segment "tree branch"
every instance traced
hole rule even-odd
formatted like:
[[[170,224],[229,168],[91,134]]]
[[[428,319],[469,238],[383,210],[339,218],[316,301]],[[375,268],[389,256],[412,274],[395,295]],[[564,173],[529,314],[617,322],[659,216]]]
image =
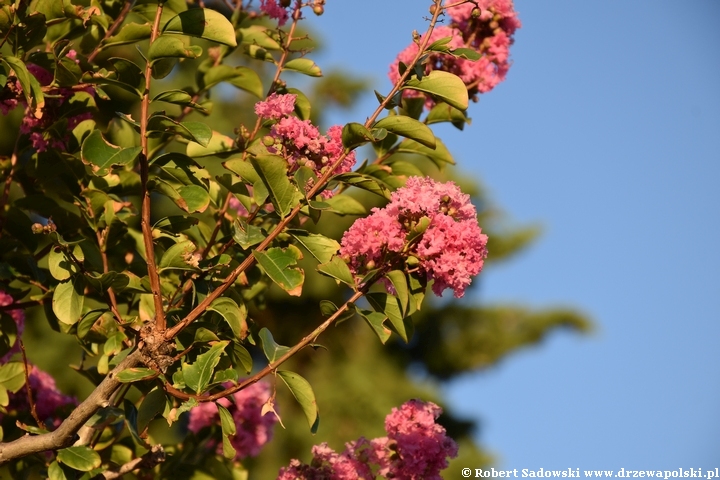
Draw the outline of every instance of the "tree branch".
[[[112,394],[121,384],[116,378],[117,374],[126,369],[139,365],[141,356],[138,350],[127,356],[116,368],[111,371],[95,389],[68,417],[57,429],[52,432],[35,436],[27,434],[13,441],[5,443],[0,443],[0,466],[24,456],[49,450],[57,450],[71,445],[75,435],[79,430],[92,416],[98,409],[106,407]]]

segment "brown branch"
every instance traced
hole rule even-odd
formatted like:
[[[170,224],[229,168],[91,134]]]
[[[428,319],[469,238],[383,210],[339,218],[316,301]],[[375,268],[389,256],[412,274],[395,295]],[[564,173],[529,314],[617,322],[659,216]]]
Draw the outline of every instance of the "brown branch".
[[[109,272],[109,266],[106,248],[106,244],[108,229],[105,230],[105,235],[101,234],[100,231],[96,231],[96,236],[101,255],[103,266],[103,273],[105,274]],[[119,311],[116,296],[111,285],[107,290],[108,297],[111,310],[116,319],[119,324],[123,323],[122,317]]]
[[[19,337],[18,340],[23,359],[25,382],[27,397],[31,414],[36,423],[39,428],[43,428],[43,423],[39,418],[37,412],[35,403],[32,396],[32,390],[30,385],[29,376],[29,371],[25,348],[22,341]]]
[[[123,7],[118,16],[110,26],[106,32],[103,38],[94,49],[87,58],[88,62],[92,63],[95,58],[102,48],[102,44],[112,35],[123,22],[125,18],[128,14],[134,3],[134,1],[126,1]]]
[[[141,363],[141,356],[139,351],[135,351],[126,357],[116,368],[111,371],[95,389],[63,422],[56,430],[48,433],[34,436],[26,435],[10,442],[0,444],[0,466],[24,456],[49,450],[55,450],[72,445],[74,436],[78,431],[92,416],[99,409],[109,405],[109,399],[116,389],[122,384],[116,379],[116,375],[123,370],[137,366]]]
[[[152,227],[150,223],[151,213],[151,201],[148,189],[149,171],[149,141],[147,132],[150,98],[150,89],[152,69],[151,61],[147,61],[145,71],[146,82],[141,105],[141,119],[140,132],[142,152],[140,156],[141,194],[142,199],[141,210],[141,223],[143,240],[145,248],[147,269],[154,301],[156,326],[157,330],[161,332],[166,329],[166,321],[163,306],[163,302],[158,271],[155,261]],[[160,20],[162,15],[163,3],[159,2],[151,34],[150,45],[155,41],[158,36]]]
[[[254,375],[234,386],[212,395],[204,396],[187,394],[176,389],[169,384],[164,384],[164,389],[170,394],[182,400],[188,400],[193,398],[201,402],[205,402],[214,401],[232,394],[249,386],[255,383],[267,375],[273,372],[282,364],[312,342],[339,318],[348,309],[350,304],[356,302],[365,292],[365,287],[371,284],[367,283],[364,287],[359,289],[332,315],[319,326],[294,346],[286,353],[274,362],[270,362],[267,366]]]
[[[152,469],[157,465],[164,462],[166,457],[162,445],[158,444],[159,445],[153,445],[150,451],[146,452],[143,456],[136,458],[116,469],[103,472],[102,475],[105,479],[112,479],[121,478],[126,474],[138,469]]]

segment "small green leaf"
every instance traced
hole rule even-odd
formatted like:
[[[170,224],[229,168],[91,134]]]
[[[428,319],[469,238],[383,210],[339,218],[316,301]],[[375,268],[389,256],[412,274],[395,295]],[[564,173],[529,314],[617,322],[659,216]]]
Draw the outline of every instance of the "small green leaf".
[[[242,367],[244,371],[248,374],[252,371],[252,357],[246,348],[238,343],[234,343],[232,349],[230,353],[232,363],[235,368]]]
[[[244,219],[236,218],[233,224],[233,238],[238,245],[245,249],[258,244],[262,242],[266,237],[263,233],[261,228],[247,223]]]
[[[301,91],[295,88],[288,88],[286,93],[296,95],[295,106],[295,112],[298,117],[302,120],[306,120],[310,119],[311,111],[311,105],[309,100],[307,96]]]
[[[252,68],[241,66],[234,67],[222,64],[211,68],[204,74],[203,78],[204,88],[207,89],[221,82],[227,82],[238,88],[254,95],[259,98],[263,98],[264,90],[260,76]]]
[[[99,454],[87,446],[73,446],[58,451],[57,456],[57,461],[62,463],[76,470],[87,472],[99,467],[102,462]]]
[[[218,403],[216,403],[221,422],[221,426],[223,437],[223,456],[228,459],[233,459],[236,455],[236,451],[230,442],[229,437],[235,435],[236,431],[236,428],[233,416],[226,408]]]
[[[69,480],[59,463],[57,461],[53,461],[48,468],[48,480]]]
[[[447,164],[455,164],[453,157],[442,142],[436,138],[436,146],[434,150],[427,147],[413,140],[409,139],[404,140],[399,146],[397,150],[400,153],[410,153],[419,154],[428,157],[440,170]]]
[[[221,297],[214,300],[207,309],[216,312],[222,316],[231,328],[236,339],[240,340],[244,339],[247,335],[248,326],[246,321],[247,317],[247,308],[243,303],[239,306],[234,300],[228,297]]]
[[[288,167],[286,160],[281,157],[273,155],[256,157],[251,159],[252,164],[268,190],[271,201],[276,211],[283,218],[287,216],[295,205],[300,201],[302,195],[287,177]]]
[[[259,264],[270,278],[278,285],[285,290],[292,296],[300,296],[302,292],[302,287],[304,280],[304,273],[302,269],[292,267],[304,256],[297,247],[291,245],[284,249],[278,247],[270,248],[266,252],[254,251],[253,253]]]
[[[188,143],[186,154],[191,157],[196,158],[217,155],[225,155],[238,151],[234,139],[213,130],[211,139],[206,146],[199,145],[198,143],[192,142]]]
[[[408,341],[408,335],[403,320],[403,316],[399,302],[397,297],[386,293],[378,292],[372,292],[364,295],[375,310],[386,315],[390,321],[394,331],[407,343]]]
[[[290,70],[299,72],[309,76],[316,77],[321,77],[322,73],[321,69],[311,60],[307,58],[297,58],[286,62],[283,68],[285,70]]]
[[[428,114],[425,120],[426,124],[430,125],[435,123],[448,122],[452,123],[458,130],[463,130],[465,123],[469,124],[470,122],[464,111],[459,110],[452,106],[443,102],[438,102],[431,110]]]
[[[350,195],[344,194],[338,194],[324,201],[331,206],[329,211],[339,215],[363,215],[367,214],[367,210],[364,205]]]
[[[41,86],[37,80],[28,70],[24,62],[18,58],[11,56],[3,56],[0,60],[3,63],[13,70],[21,86],[26,99],[27,104],[33,106],[33,114],[39,117],[41,109],[43,108],[45,102]]]
[[[149,132],[158,132],[162,134],[176,134],[195,142],[199,143],[200,145],[207,146],[212,136],[212,129],[205,124],[200,122],[178,122],[162,114],[153,114],[149,119],[147,128]]]
[[[348,186],[352,186],[372,192],[389,200],[391,196],[391,191],[388,185],[378,179],[362,173],[352,172],[348,172],[333,177],[334,180],[347,184]],[[423,147],[430,151],[430,150],[423,146]]]
[[[363,124],[352,122],[344,125],[342,132],[342,143],[345,148],[351,149],[376,140],[372,133]]]
[[[385,344],[393,332],[383,324],[387,320],[387,316],[381,313],[369,310],[358,310],[358,312],[367,322],[379,338],[382,344]]]
[[[324,275],[329,276],[354,288],[356,287],[351,271],[345,262],[340,258],[336,256],[329,262],[318,265],[317,270]]]
[[[394,270],[387,273],[386,275],[392,284],[395,290],[395,294],[399,301],[402,315],[404,315],[407,311],[409,300],[409,290],[405,272],[398,270]]]
[[[202,55],[202,47],[194,45],[188,45],[179,38],[171,35],[161,35],[150,45],[147,56],[148,60],[152,63],[162,59],[171,58],[196,58]]]
[[[258,334],[261,341],[263,350],[269,362],[273,363],[291,350],[289,347],[283,346],[276,343],[271,333],[267,328],[263,327]]]
[[[172,234],[178,234],[185,231],[198,224],[199,220],[193,217],[180,215],[172,215],[174,216],[165,217],[159,220],[153,225],[153,229],[157,229]]]
[[[268,50],[281,50],[282,48],[278,42],[271,37],[272,30],[260,25],[252,25],[246,28],[240,28],[237,32],[241,42],[252,45],[256,45]]]
[[[71,260],[63,250],[59,249],[52,249],[48,256],[48,267],[51,274],[54,278],[60,281],[63,281],[68,279],[79,271],[79,267]],[[82,261],[82,250],[79,245],[75,245],[73,253],[78,260]],[[75,255],[76,253],[81,256]]]
[[[403,115],[387,116],[375,123],[374,128],[383,128],[397,135],[412,139],[431,149],[435,149],[436,144],[435,137],[431,129],[419,121]]]
[[[167,402],[166,394],[162,388],[155,388],[146,395],[138,409],[137,416],[137,425],[138,431],[142,433],[151,421],[156,417],[163,412]]]
[[[96,176],[105,176],[109,174],[114,167],[119,166],[132,165],[142,151],[141,147],[122,148],[111,144],[104,139],[100,130],[93,130],[83,143],[81,149],[81,159],[85,164],[90,166]]]
[[[163,33],[171,33],[187,35],[201,38],[232,47],[237,46],[236,36],[234,28],[232,24],[225,16],[218,12],[211,9],[201,8],[193,8],[185,11],[170,19],[167,24],[163,27]]]
[[[152,25],[150,23],[140,24],[132,22],[124,24],[117,34],[110,37],[104,42],[103,48],[111,46],[116,46],[135,43],[142,40],[150,38],[152,29]]]
[[[215,344],[206,352],[198,356],[196,360],[192,365],[182,362],[182,368],[185,384],[198,394],[203,393],[209,384],[215,367],[216,367],[225,348],[231,342],[227,341],[223,341]]]
[[[0,385],[6,390],[13,393],[17,393],[25,384],[25,365],[21,362],[11,362],[0,366]]]
[[[190,241],[183,241],[175,244],[168,249],[163,255],[158,265],[158,271],[162,272],[166,270],[188,270],[193,271],[197,270],[197,266],[193,265],[194,261],[194,254],[196,247],[194,243]]]
[[[314,393],[311,386],[308,381],[298,374],[290,371],[278,370],[277,374],[284,382],[288,387],[302,408],[307,420],[313,434],[316,433],[319,425],[319,413]]]
[[[117,374],[116,378],[119,382],[124,383],[132,383],[137,381],[144,380],[157,376],[157,373],[153,370],[149,368],[142,368],[138,367],[136,368],[129,368],[122,371]]]
[[[467,88],[461,79],[455,75],[441,70],[433,70],[419,81],[417,77],[410,78],[401,89],[411,89],[429,93],[435,96],[456,108],[460,110],[467,110],[469,102]]]
[[[151,101],[152,102],[162,101],[163,102],[174,104],[182,106],[190,107],[203,113],[209,113],[202,106],[192,101],[192,96],[183,90],[167,90],[156,95]]]
[[[328,300],[322,300],[320,303],[320,307],[322,315],[327,317],[331,316],[337,312],[339,308],[332,302]],[[346,320],[351,318],[356,314],[356,310],[353,304],[349,304],[349,307],[339,314],[337,321],[338,323]]]
[[[53,312],[60,321],[68,325],[72,325],[79,321],[84,303],[84,282],[81,276],[60,283],[55,287],[55,291],[53,292],[52,307]]]
[[[304,247],[321,263],[325,263],[330,262],[332,258],[337,252],[341,245],[335,240],[320,234],[310,233],[304,230],[294,229],[290,229],[286,231]]]

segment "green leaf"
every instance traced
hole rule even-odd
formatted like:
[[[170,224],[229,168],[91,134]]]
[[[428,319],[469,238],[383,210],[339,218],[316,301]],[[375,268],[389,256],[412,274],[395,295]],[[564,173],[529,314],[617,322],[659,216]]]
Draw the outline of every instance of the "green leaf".
[[[232,47],[237,46],[236,36],[234,28],[232,24],[225,16],[218,12],[211,9],[201,8],[196,8],[187,10],[170,19],[167,24],[163,27],[163,33],[171,33],[187,35],[201,38]]]
[[[99,467],[102,462],[99,454],[87,446],[73,446],[58,451],[57,456],[57,461],[62,463],[76,470],[87,472]]]
[[[309,100],[307,96],[301,91],[295,88],[288,88],[286,93],[296,95],[295,106],[295,112],[301,120],[306,120],[310,119],[311,109],[311,105]]]
[[[81,276],[58,284],[55,288],[52,301],[52,309],[58,319],[62,322],[68,325],[72,325],[79,321],[84,303],[84,282]]]
[[[182,241],[175,244],[165,251],[158,265],[158,272],[162,272],[166,270],[185,270],[196,271],[198,268],[190,263],[194,263],[193,256],[197,246],[191,241]]]
[[[336,256],[329,262],[318,265],[317,270],[324,275],[329,276],[354,288],[356,287],[351,271],[345,262],[340,258]]]
[[[203,393],[209,384],[215,367],[216,367],[225,348],[231,342],[227,341],[223,341],[215,344],[209,350],[203,354],[199,355],[194,363],[190,365],[186,363],[182,362],[182,368],[185,384],[198,394]]]
[[[258,334],[261,341],[264,354],[270,363],[273,363],[291,350],[289,347],[283,346],[276,343],[271,333],[267,328],[263,327]]]
[[[207,146],[212,136],[212,129],[205,124],[200,122],[178,122],[162,114],[153,114],[149,119],[147,128],[149,132],[158,132],[162,134],[176,134],[195,142],[199,143],[200,145]]]
[[[223,437],[223,454],[225,458],[232,459],[235,457],[236,453],[235,449],[230,442],[229,437],[236,434],[236,428],[233,416],[226,408],[218,403],[216,403],[221,422],[221,425]]]
[[[348,186],[352,186],[372,192],[389,200],[391,196],[391,191],[388,185],[378,179],[362,173],[352,172],[348,172],[333,177],[334,180],[347,184]]]
[[[468,48],[458,48],[451,50],[451,54],[456,57],[467,59],[472,61],[476,61],[481,58],[481,54],[474,49]]]
[[[419,121],[403,115],[387,116],[375,123],[374,128],[383,128],[397,135],[412,139],[431,149],[435,149],[436,144],[435,137],[431,129]]]
[[[132,383],[137,381],[149,379],[157,376],[157,373],[153,370],[149,368],[142,368],[138,367],[136,368],[129,368],[122,371],[117,374],[116,378],[119,382],[124,383]]]
[[[338,194],[324,201],[331,206],[329,211],[339,215],[363,215],[367,214],[367,210],[362,203],[361,203],[352,196],[345,194]]]
[[[221,297],[214,300],[207,309],[208,310],[216,312],[222,316],[231,328],[236,339],[240,340],[244,339],[247,335],[248,326],[246,321],[247,317],[247,308],[243,303],[239,306],[234,300],[228,297]]]
[[[167,401],[166,394],[162,388],[155,388],[146,395],[138,409],[137,416],[137,425],[138,431],[142,433],[152,420],[164,411]]]
[[[455,75],[441,70],[433,70],[419,81],[417,77],[410,78],[401,89],[411,89],[429,93],[460,110],[467,110],[469,102],[467,88],[461,79]]]
[[[185,231],[198,224],[199,223],[199,219],[193,217],[180,215],[174,215],[163,218],[159,220],[153,225],[153,229],[157,229],[172,234],[177,234]]]
[[[385,344],[393,332],[383,324],[387,319],[386,314],[368,310],[358,310],[358,313],[366,320],[368,324],[376,334],[380,340],[382,344]]]
[[[287,216],[295,205],[300,201],[302,195],[290,181],[287,175],[288,169],[287,162],[281,157],[273,155],[268,156],[252,157],[251,161],[257,173],[268,190],[271,201],[276,211],[283,218]]]
[[[201,112],[202,113],[209,113],[202,106],[192,101],[192,96],[188,93],[182,90],[167,90],[156,95],[151,101],[152,102],[160,101],[192,108]]]
[[[410,153],[419,154],[428,157],[440,169],[444,168],[445,164],[455,164],[453,157],[442,142],[436,138],[436,146],[434,150],[427,147],[413,140],[409,139],[404,140],[399,146],[397,151],[401,153]]]
[[[263,98],[264,89],[261,78],[253,69],[242,66],[233,67],[225,64],[221,64],[211,68],[204,74],[203,79],[204,88],[208,89],[221,82],[227,82],[236,87],[254,95],[259,98]]]
[[[258,244],[262,242],[266,237],[263,233],[261,228],[247,223],[244,219],[236,218],[233,224],[233,238],[238,245],[245,249]]]
[[[286,62],[283,68],[285,70],[290,70],[299,72],[309,76],[316,77],[321,77],[322,73],[321,69],[311,60],[307,58],[297,58]]]
[[[246,28],[241,28],[237,31],[240,41],[244,43],[261,47],[268,50],[281,50],[282,46],[275,40],[271,37],[272,30],[260,25],[252,25]]]
[[[213,130],[211,139],[206,146],[199,145],[198,143],[192,142],[188,143],[186,154],[191,157],[195,158],[232,153],[237,151],[238,149],[235,145],[234,139]]]
[[[376,141],[376,140],[372,133],[363,124],[352,122],[344,125],[342,132],[342,143],[345,148],[351,149],[367,143]]]
[[[302,269],[292,267],[299,260],[303,258],[301,251],[293,245],[290,245],[285,249],[277,247],[268,249],[266,252],[254,251],[253,254],[266,273],[274,282],[293,296],[300,296],[302,292],[302,287],[304,280],[304,273]]]
[[[252,371],[252,357],[246,348],[238,343],[234,343],[232,349],[230,353],[232,363],[234,367],[242,367],[244,371],[248,374]]]
[[[45,102],[41,86],[37,80],[28,70],[24,62],[18,58],[11,56],[5,56],[0,58],[0,62],[4,63],[10,69],[14,70],[16,76],[21,86],[26,99],[27,104],[33,106],[33,113],[38,119]]]
[[[336,313],[339,309],[334,303],[328,300],[320,300],[320,306],[321,312],[323,316],[329,317]],[[351,318],[356,314],[356,310],[353,304],[349,304],[348,308],[344,309],[343,313],[340,313],[337,319],[338,323],[346,320]]]
[[[194,45],[187,45],[178,37],[170,35],[160,35],[150,46],[147,55],[148,60],[152,63],[162,59],[171,58],[188,58],[193,59],[202,55],[202,47]]]
[[[207,191],[203,188],[197,185],[193,185],[181,186],[177,188],[160,178],[156,178],[154,184],[153,189],[171,198],[177,206],[189,213],[204,212],[209,205],[210,201],[210,197]]]
[[[425,120],[426,124],[430,125],[435,123],[448,122],[452,123],[458,130],[463,130],[465,123],[470,124],[470,121],[467,117],[465,112],[457,109],[449,104],[442,102],[438,102],[431,110],[428,114]]]
[[[109,174],[114,167],[120,166],[131,165],[138,157],[142,150],[141,147],[122,148],[111,144],[104,139],[100,130],[93,130],[83,143],[81,149],[81,159],[85,164],[90,166],[94,174],[98,176],[105,176]]]
[[[409,293],[408,283],[404,272],[399,270],[394,270],[387,273],[386,276],[392,284],[395,290],[395,294],[398,299],[401,309],[401,314],[405,315],[407,311],[410,296]]]
[[[395,332],[407,343],[408,341],[408,335],[403,320],[403,316],[399,302],[397,297],[386,293],[378,292],[372,292],[365,295],[366,298],[376,311],[383,313],[387,316]]]
[[[290,229],[286,231],[291,235],[321,263],[325,263],[330,262],[332,258],[337,252],[341,245],[335,240],[320,234],[310,233],[304,230],[294,229]]]
[[[278,370],[277,374],[284,382],[288,387],[302,408],[307,420],[313,434],[316,433],[319,425],[319,413],[314,393],[311,386],[308,381],[298,374],[290,371]]]
[[[74,263],[62,249],[52,249],[48,256],[48,267],[51,274],[54,278],[60,281],[63,281],[68,279],[79,271],[79,267]],[[84,258],[81,247],[77,244],[73,250],[73,255],[81,262]]]
[[[48,468],[48,480],[69,480],[59,463],[57,461],[53,461]]]
[[[132,22],[124,24],[117,34],[110,37],[105,41],[102,48],[106,48],[112,46],[116,46],[135,43],[151,37],[152,26],[150,23],[140,24]]]
[[[11,362],[0,366],[0,385],[9,392],[16,393],[25,385],[25,368],[23,362]]]

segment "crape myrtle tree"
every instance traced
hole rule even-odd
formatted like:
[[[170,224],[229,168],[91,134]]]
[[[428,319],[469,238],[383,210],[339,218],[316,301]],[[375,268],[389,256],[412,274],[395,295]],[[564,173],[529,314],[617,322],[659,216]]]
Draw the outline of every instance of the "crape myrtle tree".
[[[556,326],[585,330],[588,322],[569,310],[532,311],[510,306],[469,306],[433,296],[462,297],[485,263],[506,258],[533,239],[535,228],[509,228],[477,187],[466,181],[452,182],[454,157],[429,126],[446,122],[461,130],[469,124],[468,105],[506,78],[514,32],[521,26],[511,0],[429,0],[416,14],[427,17],[426,32],[408,34],[409,45],[390,66],[391,90],[376,93],[378,105],[363,121],[321,128],[325,108],[352,105],[367,83],[343,72],[324,73],[311,57],[315,44],[303,19],[324,13],[325,0],[196,1],[16,0],[0,7],[0,173],[0,257],[0,475],[4,478],[382,478],[429,479],[490,460],[471,440],[474,424],[439,408],[438,382],[493,363],[519,347],[536,342]]]

